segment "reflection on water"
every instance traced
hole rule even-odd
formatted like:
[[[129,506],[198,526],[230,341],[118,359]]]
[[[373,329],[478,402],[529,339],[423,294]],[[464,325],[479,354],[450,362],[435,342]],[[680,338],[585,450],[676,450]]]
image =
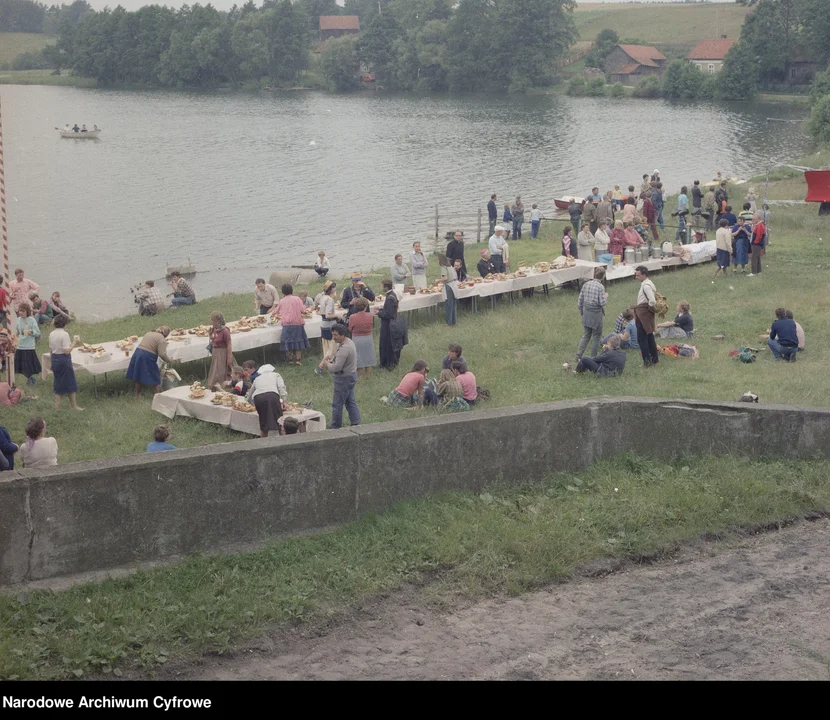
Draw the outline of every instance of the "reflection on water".
[[[256,276],[293,263],[312,264],[317,248],[327,249],[336,274],[389,263],[395,252],[429,236],[436,203],[444,213],[473,215],[495,191],[504,202],[519,194],[546,210],[559,195],[634,183],[657,167],[670,191],[695,178],[708,179],[717,171],[745,177],[802,153],[809,144],[800,123],[767,123],[767,116],[798,118],[803,111],[782,105],[730,106],[543,96],[337,96],[318,93],[146,92],[3,86],[11,265],[21,265],[45,290],[60,289],[67,303],[85,317],[108,317],[134,310],[128,286],[146,278],[160,278],[168,261],[175,265],[190,258],[200,271],[195,286],[201,297],[249,287]],[[68,123],[95,123],[105,129],[100,141],[61,140],[53,129]]]

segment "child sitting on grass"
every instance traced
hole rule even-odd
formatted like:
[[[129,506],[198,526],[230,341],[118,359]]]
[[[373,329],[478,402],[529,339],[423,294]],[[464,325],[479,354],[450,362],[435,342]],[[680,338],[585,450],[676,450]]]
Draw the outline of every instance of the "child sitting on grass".
[[[177,449],[175,446],[167,442],[171,434],[171,429],[169,425],[157,425],[154,429],[154,441],[148,444],[146,448],[147,453],[157,452]]]
[[[283,435],[289,435],[298,434],[300,426],[300,422],[297,418],[288,416],[284,418],[282,422]]]
[[[232,377],[229,386],[231,392],[235,395],[242,396],[246,396],[251,384],[247,379],[243,367],[234,366],[232,370]]]

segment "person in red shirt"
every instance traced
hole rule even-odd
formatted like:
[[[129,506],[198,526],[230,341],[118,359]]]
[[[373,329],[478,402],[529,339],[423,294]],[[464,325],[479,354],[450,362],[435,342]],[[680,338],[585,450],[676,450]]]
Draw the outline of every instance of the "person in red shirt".
[[[651,231],[655,243],[659,242],[659,237],[657,229],[657,212],[655,207],[649,196],[646,194],[643,204],[642,213]]]
[[[766,233],[766,227],[760,216],[756,214],[753,219],[753,226],[751,240],[751,268],[750,277],[761,273],[761,257],[763,249],[763,244]]]

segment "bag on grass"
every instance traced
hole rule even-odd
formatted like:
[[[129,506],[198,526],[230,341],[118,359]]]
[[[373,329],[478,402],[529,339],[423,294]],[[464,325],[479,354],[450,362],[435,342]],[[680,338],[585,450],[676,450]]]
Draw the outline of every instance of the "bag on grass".
[[[479,399],[490,400],[490,393],[487,389],[477,386],[476,391],[477,389],[477,400]]]

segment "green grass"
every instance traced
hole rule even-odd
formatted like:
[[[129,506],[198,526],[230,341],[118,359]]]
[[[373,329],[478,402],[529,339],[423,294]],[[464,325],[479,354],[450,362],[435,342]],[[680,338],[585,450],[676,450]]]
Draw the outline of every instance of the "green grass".
[[[68,72],[64,72],[60,75],[53,75],[51,70],[23,70],[19,71],[5,70],[0,70],[0,84],[31,85],[45,85],[62,86],[83,87],[87,88],[96,87],[97,81],[93,78],[87,78],[73,75]]]
[[[607,28],[615,30],[621,38],[636,38],[648,43],[671,44],[694,44],[705,38],[717,38],[724,34],[731,38],[738,38],[745,17],[752,9],[735,4],[710,3],[696,4],[621,4],[579,3],[573,16],[581,40],[594,40],[601,30]]]
[[[0,678],[55,678],[151,670],[165,663],[207,652],[222,653],[280,623],[331,617],[374,594],[396,590],[407,583],[427,582],[426,596],[435,602],[499,592],[516,594],[570,574],[598,557],[638,557],[672,549],[678,543],[701,535],[777,521],[829,504],[828,463],[727,458],[687,458],[670,465],[624,455],[612,461],[599,462],[579,475],[556,475],[543,482],[515,489],[491,488],[480,495],[460,491],[403,503],[383,515],[369,515],[328,533],[282,541],[255,552],[211,557],[194,557],[179,564],[57,592],[36,591],[0,596]]]
[[[549,298],[519,299],[513,306],[501,302],[493,312],[483,303],[478,315],[461,309],[457,327],[451,330],[440,321],[422,315],[410,332],[410,344],[404,349],[399,372],[377,371],[358,383],[357,398],[365,424],[410,417],[413,413],[379,403],[418,358],[437,366],[451,341],[460,343],[480,386],[490,389],[492,399],[482,405],[483,409],[600,395],[626,395],[732,401],[750,389],[766,403],[826,406],[830,397],[830,378],[823,370],[825,361],[816,349],[830,346],[830,294],[823,291],[830,277],[830,264],[825,260],[830,244],[830,228],[813,205],[773,209],[772,242],[761,277],[731,276],[711,284],[712,263],[654,274],[654,280],[673,308],[682,299],[692,303],[700,360],[664,358],[657,372],[644,373],[637,354],[631,352],[624,377],[599,381],[591,377],[574,377],[563,372],[560,364],[573,358],[582,329],[576,308],[577,292],[573,287],[554,290]],[[150,409],[150,398],[134,400],[132,386],[121,373],[110,374],[108,382],[98,381],[98,397],[94,396],[91,375],[79,370],[79,401],[86,412],[55,411],[49,382],[38,381],[40,400],[20,405],[3,418],[14,440],[22,440],[27,419],[40,414],[47,422],[48,432],[59,440],[59,464],[141,453],[151,438],[153,426],[165,418]],[[74,323],[69,329],[91,344],[141,334],[161,324],[182,328],[208,322],[210,312],[219,309],[229,320],[252,313],[252,293],[207,298],[194,306],[163,312],[153,318],[130,316],[95,324]],[[767,329],[778,306],[791,308],[807,333],[807,350],[793,367],[775,363],[765,348],[754,365],[745,365],[728,358],[728,351],[741,345],[764,346],[758,335]],[[276,345],[266,348],[265,357],[283,373],[291,401],[306,402],[330,416],[331,380],[315,376],[311,370],[320,357],[319,341],[314,341],[302,368],[287,367]],[[174,419],[172,443],[183,448],[250,438],[244,435],[191,419]],[[512,266],[558,256],[563,221],[544,222],[540,240],[511,243]],[[632,279],[610,284],[606,326],[610,329],[619,311],[635,302],[637,286]],[[206,379],[206,364],[198,362],[177,367],[186,382]],[[262,349],[237,354],[237,360],[263,360]],[[789,197],[804,197],[804,180],[790,179],[794,187]],[[473,268],[481,246],[470,245],[465,253]],[[367,276],[368,285],[379,290],[381,275]],[[732,189],[733,197],[741,198],[748,186]],[[710,339],[717,333],[727,336],[723,342]]]
[[[0,33],[0,65],[10,63],[20,54],[24,52],[38,52],[50,44],[55,42],[55,38],[40,34],[28,33]]]

